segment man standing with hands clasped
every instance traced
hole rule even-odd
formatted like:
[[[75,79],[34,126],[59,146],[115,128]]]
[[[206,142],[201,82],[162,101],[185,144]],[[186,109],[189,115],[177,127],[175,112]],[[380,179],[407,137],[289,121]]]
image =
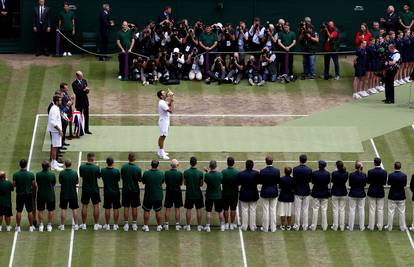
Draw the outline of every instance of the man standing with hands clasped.
[[[88,95],[90,91],[87,81],[83,78],[83,74],[81,71],[77,71],[75,75],[76,75],[76,80],[72,83],[72,87],[75,95],[76,97],[75,106],[76,110],[80,111],[83,115],[85,123],[85,133],[88,134],[92,134],[89,130],[89,104]]]

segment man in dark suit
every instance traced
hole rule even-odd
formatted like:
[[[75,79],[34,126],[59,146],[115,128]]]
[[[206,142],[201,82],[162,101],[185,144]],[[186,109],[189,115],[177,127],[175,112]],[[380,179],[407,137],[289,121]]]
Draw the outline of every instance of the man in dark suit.
[[[307,157],[304,153],[299,158],[300,164],[293,169],[293,178],[295,182],[295,223],[293,227],[295,230],[299,230],[300,226],[301,212],[302,214],[302,228],[306,231],[308,227],[308,216],[309,202],[310,188],[309,184],[311,181],[312,173],[312,169],[307,166],[306,167]]]
[[[385,196],[384,187],[387,181],[387,172],[381,168],[381,159],[377,157],[374,160],[374,168],[368,171],[367,178],[367,182],[369,185],[367,196],[368,194],[369,214],[369,220],[368,229],[373,231],[375,227],[375,213],[377,210],[377,227],[380,232],[383,227],[383,218],[384,196]]]
[[[262,217],[262,232],[268,232],[269,228],[269,214],[270,216],[270,226],[271,232],[275,232],[277,228],[276,222],[278,189],[277,185],[280,179],[280,170],[272,166],[273,162],[273,158],[270,156],[265,157],[266,167],[260,171],[260,182],[262,186],[260,194],[263,210]]]
[[[330,196],[329,185],[331,181],[331,176],[329,172],[325,169],[327,164],[324,160],[319,160],[318,164],[319,168],[318,170],[313,172],[312,177],[312,182],[313,186],[311,195],[313,199],[312,206],[312,224],[310,227],[311,230],[315,231],[317,227],[318,221],[318,217],[319,207],[321,210],[321,224],[323,231],[326,231],[328,226],[327,217],[328,199]]]
[[[11,15],[10,11],[11,0],[0,0],[0,38],[6,37],[10,37],[11,33]]]
[[[113,20],[110,20],[110,13],[109,15],[110,7],[107,3],[103,5],[103,9],[101,13],[100,14],[100,20],[99,18],[101,45],[100,54],[108,54],[108,48],[109,38],[111,27],[113,27],[115,24]],[[100,61],[104,61],[108,57],[100,57],[99,59]]]
[[[46,56],[48,56],[47,47],[47,42],[49,34],[51,29],[50,22],[50,9],[45,6],[45,0],[39,0],[39,5],[34,7],[33,20],[33,30],[35,34],[36,42],[36,56],[40,56],[42,52]]]
[[[256,209],[257,201],[259,197],[257,186],[259,178],[259,172],[253,169],[255,163],[251,160],[247,160],[245,164],[247,169],[238,173],[237,182],[240,186],[240,192],[239,197],[241,210],[242,224],[241,229],[246,232],[248,225],[251,231],[255,231],[257,227],[256,226]]]
[[[88,95],[90,90],[89,90],[87,82],[83,77],[83,73],[81,71],[77,71],[76,74],[76,80],[72,83],[72,87],[76,98],[75,101],[75,108],[83,114],[85,125],[85,133],[88,134],[92,134],[89,130],[89,104]]]
[[[388,178],[388,182],[387,182],[390,187],[388,198],[388,224],[384,227],[390,231],[392,231],[395,208],[397,208],[399,215],[399,223],[401,231],[405,231],[407,227],[406,228],[405,213],[405,198],[406,200],[405,191],[405,187],[407,184],[407,176],[401,170],[401,162],[394,162],[394,173],[389,174]]]
[[[413,212],[414,210],[414,173],[411,178],[410,185],[410,189],[412,193],[412,202]],[[414,212],[412,213],[413,219],[413,221],[410,227],[410,231],[414,231]]]

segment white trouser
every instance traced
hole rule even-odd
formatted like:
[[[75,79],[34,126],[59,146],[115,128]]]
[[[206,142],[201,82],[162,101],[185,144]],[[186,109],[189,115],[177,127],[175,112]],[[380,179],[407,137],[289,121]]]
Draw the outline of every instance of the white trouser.
[[[325,199],[313,198],[312,205],[312,227],[316,228],[318,224],[318,213],[320,208],[321,210],[321,225],[323,230],[326,230],[328,226],[327,219],[327,213],[328,203],[328,199]]]
[[[365,198],[357,198],[349,197],[349,220],[348,225],[350,230],[352,231],[354,227],[355,215],[356,206],[358,206],[359,222],[360,231],[365,229],[364,223],[365,219]]]
[[[341,230],[345,230],[345,209],[347,196],[332,196],[332,200],[333,218],[333,226],[335,229],[339,226]],[[338,222],[338,218],[339,220],[339,225]]]
[[[256,209],[257,201],[250,202],[246,202],[240,201],[242,217],[242,230],[246,231],[248,226],[252,232],[256,230]]]
[[[301,211],[302,213],[302,227],[307,230],[308,224],[308,217],[309,201],[310,197],[308,196],[302,196],[296,195],[294,196],[295,210],[295,226],[299,227],[300,225]]]
[[[376,198],[368,197],[369,211],[369,220],[368,227],[370,230],[374,230],[375,224],[375,214],[377,210],[377,228],[382,231],[383,225],[383,214],[384,202],[384,198]]]
[[[399,220],[400,230],[403,231],[406,229],[405,214],[405,200],[397,201],[388,199],[388,230],[392,230],[393,224],[393,220],[396,206],[399,214]]]
[[[270,225],[271,231],[275,231],[276,229],[276,224],[277,198],[261,198],[262,206],[263,210],[262,219],[262,223],[263,231],[267,232],[269,228],[269,216],[270,218]]]

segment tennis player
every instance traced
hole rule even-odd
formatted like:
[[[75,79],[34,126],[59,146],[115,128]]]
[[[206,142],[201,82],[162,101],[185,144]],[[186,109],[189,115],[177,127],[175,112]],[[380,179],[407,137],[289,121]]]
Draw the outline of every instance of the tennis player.
[[[165,140],[168,135],[168,133],[170,122],[170,113],[172,113],[174,109],[174,104],[173,106],[174,99],[173,95],[167,95],[167,92],[165,90],[161,90],[157,92],[157,95],[159,99],[158,107],[159,119],[158,123],[160,130],[160,136],[158,140],[159,149],[158,151],[158,155],[160,159],[169,160],[168,153],[165,152],[164,148],[164,144]],[[167,101],[167,97],[169,101],[168,103]]]

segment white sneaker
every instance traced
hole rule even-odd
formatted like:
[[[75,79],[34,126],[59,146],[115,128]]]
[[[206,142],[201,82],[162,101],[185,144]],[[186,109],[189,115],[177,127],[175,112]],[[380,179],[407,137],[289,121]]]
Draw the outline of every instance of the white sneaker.
[[[79,230],[79,226],[80,225],[76,224],[72,226],[72,228],[74,231],[78,231]],[[63,229],[64,229],[64,228],[63,227]]]
[[[63,225],[59,225],[58,228],[58,230],[63,231],[65,230],[65,226]]]
[[[378,92],[382,92],[386,89],[382,86],[376,86],[375,88]]]
[[[109,231],[110,230],[110,226],[108,224],[104,224],[106,225],[103,225],[103,230]]]
[[[225,224],[222,224],[220,225],[220,231],[223,232],[226,230],[226,227]],[[227,228],[228,229],[228,228]]]
[[[315,225],[311,225],[309,228],[311,229],[309,230],[316,231],[316,226]]]
[[[169,225],[168,224],[164,224],[163,228],[164,228],[165,231],[168,231],[169,229]]]
[[[41,224],[39,226],[39,232],[43,232],[44,230],[44,226],[45,225]]]
[[[210,225],[209,227],[208,225],[204,227],[204,230],[207,232],[211,232]]]
[[[252,79],[249,79],[248,81],[251,86],[254,86],[255,85]]]
[[[81,224],[80,227],[81,230],[86,230],[87,228],[86,224]]]
[[[230,224],[230,230],[234,230],[237,229],[237,224]]]
[[[102,225],[98,224],[94,224],[94,231],[97,231],[102,229]]]
[[[116,231],[119,229],[119,226],[116,224],[113,225],[113,230]]]
[[[297,231],[299,231],[300,227],[299,226],[295,224],[294,226],[293,224],[293,229]]]
[[[122,76],[120,74],[118,77],[118,80],[122,80]]]
[[[225,226],[225,230],[229,230],[230,226],[229,223],[226,223]]]
[[[405,80],[404,79],[400,79],[398,82],[400,83],[400,85],[406,84]]]
[[[335,76],[334,80],[338,81],[340,78],[340,76]]]
[[[357,93],[353,93],[353,99],[361,99],[362,97]]]
[[[133,224],[132,225],[132,230],[134,231],[138,231],[138,227],[136,223],[135,223]],[[148,227],[148,226],[147,225],[147,227]]]
[[[29,232],[33,232],[37,229],[33,226],[30,226],[29,228]]]
[[[163,230],[163,226],[161,225],[157,225],[156,231],[159,232],[161,232]]]
[[[124,224],[123,228],[125,232],[128,232],[129,228],[129,224]]]
[[[21,227],[20,226],[16,226],[15,229],[16,232],[20,233],[21,231]]]
[[[67,52],[64,52],[63,55],[63,57],[66,57],[67,56]]]
[[[366,97],[370,95],[366,92],[368,91],[361,91],[361,92],[365,98]]]
[[[332,225],[331,228],[333,231],[337,231],[338,230],[338,226]]]
[[[161,159],[165,160],[169,160],[170,158],[166,155],[165,154],[161,156]]]
[[[394,81],[394,87],[398,87],[400,84],[399,85],[398,81]]]
[[[149,227],[146,225],[145,224],[142,228],[142,231],[145,232],[149,232]]]
[[[374,88],[371,88],[368,90],[370,92],[368,93],[375,94],[379,92]]]
[[[198,225],[197,228],[198,233],[199,232],[203,231],[203,226],[202,225]]]
[[[73,55],[69,52],[67,52],[67,56],[71,56]]]
[[[409,227],[410,232],[411,231],[414,231],[414,225],[413,225]]]
[[[11,231],[12,227],[9,225],[6,226],[6,231],[9,232]]]
[[[180,226],[182,225],[176,224],[175,229],[176,231],[180,231],[182,227]]]
[[[53,228],[51,224],[50,226],[48,223],[47,228],[47,232],[52,232]]]
[[[191,226],[189,225],[185,225],[183,229],[186,231],[191,231]]]

